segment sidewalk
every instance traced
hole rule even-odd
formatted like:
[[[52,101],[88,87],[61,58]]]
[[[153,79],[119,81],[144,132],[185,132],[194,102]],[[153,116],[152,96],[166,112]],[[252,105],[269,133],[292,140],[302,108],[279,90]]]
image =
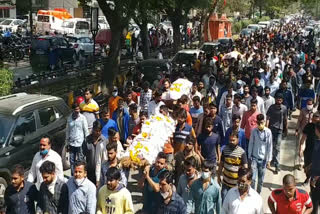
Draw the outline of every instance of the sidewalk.
[[[304,189],[309,192],[309,186],[304,186],[303,183],[306,177],[303,171],[304,170],[298,171],[295,166],[299,163],[297,163],[296,158],[298,154],[298,143],[295,136],[295,130],[299,113],[298,109],[293,115],[292,120],[288,121],[289,123],[289,128],[288,135],[286,139],[282,140],[280,151],[280,167],[281,171],[277,176],[269,170],[266,171],[263,188],[261,194],[264,204],[264,208],[265,214],[270,214],[271,212],[268,207],[268,203],[267,202],[268,198],[271,193],[271,191],[278,188],[282,188],[282,178],[287,174],[291,174],[295,176],[298,188]],[[274,167],[271,168],[274,169]]]

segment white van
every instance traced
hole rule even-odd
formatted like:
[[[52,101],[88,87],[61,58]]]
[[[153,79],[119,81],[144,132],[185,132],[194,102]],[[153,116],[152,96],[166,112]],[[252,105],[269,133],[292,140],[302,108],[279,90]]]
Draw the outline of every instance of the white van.
[[[90,34],[90,26],[89,21],[85,20],[87,19],[77,18],[73,18],[71,19],[65,20],[62,24],[61,28],[61,32],[62,34],[66,34],[69,36],[89,36]]]

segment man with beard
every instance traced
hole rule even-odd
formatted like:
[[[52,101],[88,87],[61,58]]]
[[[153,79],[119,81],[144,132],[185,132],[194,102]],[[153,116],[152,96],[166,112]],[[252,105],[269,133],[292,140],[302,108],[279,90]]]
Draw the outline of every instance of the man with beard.
[[[155,164],[151,166],[146,166],[144,170],[144,174],[143,178],[139,181],[139,185],[143,187],[144,188],[143,193],[143,212],[147,214],[151,214],[155,213],[158,209],[159,205],[161,199],[159,181],[160,183],[159,177],[160,173],[164,171],[167,171],[166,167],[167,165],[166,161],[167,157],[166,156],[163,152],[159,152],[156,159]]]
[[[261,196],[253,189],[250,186],[252,182],[252,176],[253,174],[251,170],[246,168],[240,168],[238,172],[239,177],[238,180],[238,186],[230,189],[226,196],[223,203],[222,210],[222,214],[237,214],[241,213],[252,214],[264,214],[263,207],[263,202]]]
[[[101,134],[102,126],[100,122],[96,120],[93,124],[93,126],[92,133],[87,137],[85,143],[82,145],[83,153],[85,157],[87,165],[88,170],[87,172],[87,176],[88,178],[91,182],[96,183],[95,166],[96,168],[97,158],[97,147],[101,144],[105,145],[107,141],[107,139]]]
[[[273,153],[272,158],[273,156],[272,163],[274,164],[275,168],[275,173],[278,174],[280,170],[279,166],[280,164],[280,148],[282,137],[282,135],[286,136],[288,131],[288,123],[287,110],[286,106],[282,104],[283,100],[283,96],[281,93],[277,93],[279,94],[276,94],[276,103],[271,106],[270,107],[267,113],[267,118],[266,127],[270,128],[271,132],[272,132],[273,144]]]
[[[162,97],[162,92],[160,90],[156,90],[154,94],[154,99],[151,101],[150,102],[148,106],[148,116],[151,117],[152,115],[156,115],[160,113],[159,112],[160,106],[165,105],[165,103],[161,101]]]
[[[64,181],[57,177],[55,171],[55,164],[49,161],[45,161],[40,167],[40,171],[42,175],[43,181],[41,184],[39,192],[40,197],[37,206],[37,212],[43,213],[58,214],[68,214],[69,202],[68,192],[68,188]]]
[[[184,170],[184,164],[185,160],[191,157],[193,157],[195,160],[195,167],[196,169],[200,169],[201,164],[201,160],[199,156],[195,151],[195,148],[194,148],[196,141],[196,139],[189,135],[186,139],[186,144],[184,150],[176,153],[174,157],[174,161],[173,164],[175,168],[174,174],[175,174],[176,187],[178,185],[177,181],[178,182],[181,175],[183,174]]]
[[[244,129],[240,128],[241,119],[240,115],[236,114],[233,114],[232,119],[232,125],[226,132],[224,140],[222,145],[221,150],[223,150],[225,146],[229,144],[229,137],[232,132],[234,132],[238,133],[239,142],[239,146],[243,148],[245,150],[247,147],[247,141],[245,136],[245,132]]]
[[[287,86],[287,82],[284,80],[283,80],[280,85],[279,91],[278,89],[276,93],[281,93],[283,96],[283,105],[285,105],[287,109],[288,113],[288,119],[291,120],[291,112],[293,111],[294,99],[291,89],[290,91]]]
[[[36,186],[29,182],[24,180],[24,175],[25,171],[22,165],[17,165],[12,169],[11,174],[11,185],[9,185],[6,189],[4,196],[5,203],[6,207],[6,213],[11,214],[18,214],[22,213],[27,214],[35,214],[35,210],[34,201],[36,200],[37,194]]]
[[[133,206],[132,199],[130,192],[120,183],[121,177],[120,170],[115,167],[110,167],[106,176],[107,180],[105,185],[101,187],[98,194],[97,207],[97,214],[107,214],[111,213],[128,214],[134,214],[134,210]]]
[[[262,97],[264,101],[265,110],[268,111],[269,107],[273,104],[275,103],[275,101],[274,97],[270,95],[270,88],[267,86],[264,88],[265,92],[264,96]]]
[[[216,164],[219,160],[220,156],[220,144],[221,140],[218,134],[214,133],[213,130],[213,122],[212,118],[208,117],[205,119],[204,126],[204,131],[199,135],[197,139],[198,141],[198,151],[200,151],[200,157],[202,161],[207,160],[208,160],[212,161],[215,165],[213,169],[213,174],[215,174]]]
[[[189,157],[183,162],[184,166],[183,166],[185,173],[180,176],[177,189],[177,193],[181,196],[186,204],[186,208],[187,214],[191,214],[194,213],[195,206],[190,189],[190,188],[194,181],[200,177],[200,175],[196,168],[198,168],[197,163],[195,158],[191,156],[192,157]]]
[[[224,149],[221,156],[217,176],[218,183],[220,184],[222,183],[221,197],[223,201],[229,190],[237,185],[238,177],[238,172],[239,168],[243,167],[246,168],[248,167],[248,163],[246,154],[244,150],[238,145],[239,140],[238,137],[238,133],[234,132],[230,134],[229,139],[229,143]],[[221,176],[223,172],[223,179],[221,183]]]

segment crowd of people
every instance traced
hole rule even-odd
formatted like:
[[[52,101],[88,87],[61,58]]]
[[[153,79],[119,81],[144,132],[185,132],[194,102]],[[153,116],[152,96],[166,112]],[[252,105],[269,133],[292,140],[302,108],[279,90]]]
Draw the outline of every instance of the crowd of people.
[[[192,61],[192,75],[187,77],[181,71],[178,78],[191,80],[193,84],[190,94],[184,94],[177,100],[170,99],[170,85],[173,80],[164,74],[156,84],[144,82],[141,74],[133,83],[128,79],[123,91],[113,86],[112,95],[102,110],[92,97],[93,93],[91,89],[85,89],[84,101],[72,104],[72,112],[67,121],[66,140],[70,156],[71,176],[68,180],[64,177],[61,156],[51,149],[51,136],[44,136],[40,141],[40,150],[34,157],[30,171],[26,178],[24,168],[18,164],[12,171],[12,182],[6,190],[5,197],[6,213],[61,213],[78,214],[82,213],[123,214],[135,213],[132,197],[128,183],[132,170],[121,161],[125,152],[136,136],[140,134],[143,125],[147,119],[154,115],[162,114],[176,121],[176,127],[172,137],[164,145],[163,151],[159,152],[154,162],[139,169],[139,186],[143,196],[143,208],[139,212],[147,214],[221,214],[263,214],[265,209],[261,195],[266,170],[270,169],[277,175],[281,169],[280,160],[280,147],[282,139],[288,135],[288,123],[294,110],[300,109],[295,136],[299,141],[299,156],[307,177],[305,184],[309,183],[311,188],[311,196],[305,191],[296,187],[296,181],[293,175],[288,174],[283,177],[283,187],[272,191],[268,199],[268,206],[273,214],[293,213],[306,214],[317,214],[320,197],[320,161],[318,153],[320,149],[320,114],[316,107],[319,93],[320,63],[317,53],[312,45],[312,32],[307,38],[303,38],[301,31],[308,21],[303,18],[295,18],[291,22],[257,32],[248,37],[239,37],[234,46],[224,53],[201,54]],[[238,51],[238,58],[227,58],[223,56],[232,51]],[[213,58],[218,60],[213,64],[208,63]],[[304,39],[309,41],[308,46],[303,43]]]

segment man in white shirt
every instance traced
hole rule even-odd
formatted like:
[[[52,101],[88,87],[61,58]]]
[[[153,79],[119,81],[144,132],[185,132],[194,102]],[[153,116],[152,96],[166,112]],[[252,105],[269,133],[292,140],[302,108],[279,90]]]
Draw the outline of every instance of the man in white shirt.
[[[98,187],[100,186],[101,166],[101,165],[103,162],[108,160],[106,146],[108,143],[115,142],[117,143],[117,158],[120,159],[121,159],[122,156],[124,151],[121,143],[119,139],[120,139],[119,134],[114,128],[109,128],[108,133],[109,137],[107,142],[101,142],[96,148],[96,167],[95,171],[96,177],[96,186]]]
[[[64,181],[63,169],[62,160],[59,154],[53,150],[51,148],[51,144],[49,136],[45,136],[41,138],[40,143],[40,151],[35,154],[28,177],[27,181],[28,181],[35,184],[38,190],[39,190],[41,184],[43,180],[40,170],[41,165],[46,161],[50,161],[54,163],[55,165],[55,173],[58,178],[62,181]]]
[[[265,93],[263,97],[265,110],[267,112],[270,106],[276,103],[275,102],[274,96],[273,98],[270,94],[270,89],[267,85],[265,88]]]
[[[251,93],[252,97],[246,100],[246,104],[249,109],[250,109],[251,105],[251,99],[256,99],[258,103],[257,104],[257,110],[264,115],[266,115],[265,107],[264,106],[264,102],[262,98],[263,97],[258,96],[258,91],[256,87],[253,87]]]
[[[224,200],[222,208],[222,214],[243,214],[241,213],[250,214],[264,214],[263,208],[263,204],[261,196],[253,189],[250,187],[252,180],[252,173],[251,169],[245,168],[240,168],[238,174],[238,186],[233,188],[229,190]]]
[[[156,90],[154,94],[154,99],[149,103],[148,108],[148,116],[159,114],[160,106],[165,105],[164,102],[161,101],[162,93],[160,90]]]
[[[227,94],[228,95],[232,95],[233,97],[236,93],[233,89],[233,87],[231,83],[228,87],[228,90],[224,92],[221,96],[221,98],[219,104],[219,110],[221,107],[225,102]]]
[[[237,94],[235,94],[234,99],[234,105],[232,107],[232,115],[236,114],[241,116],[242,119],[243,114],[248,110],[247,106],[245,104],[241,103],[241,95]]]

